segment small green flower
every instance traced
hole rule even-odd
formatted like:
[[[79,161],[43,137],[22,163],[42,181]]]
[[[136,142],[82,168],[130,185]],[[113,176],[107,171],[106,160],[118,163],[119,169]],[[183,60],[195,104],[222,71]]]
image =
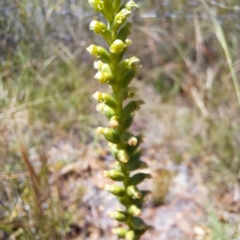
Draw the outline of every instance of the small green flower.
[[[133,56],[135,57],[128,58],[124,60],[121,64],[121,67],[125,67],[129,69],[133,69],[135,64],[139,62],[140,61],[137,57]]]
[[[100,59],[99,61],[95,61],[94,64],[94,69],[99,70],[100,70],[103,64],[104,64]]]
[[[107,30],[107,28],[105,24],[96,20],[94,20],[90,23],[89,27],[91,31],[92,29],[95,33],[100,34],[104,34]]]
[[[96,11],[98,12],[102,10],[103,8],[103,1],[101,0],[88,0],[89,5]]]
[[[94,77],[99,80],[100,83],[109,83],[112,79],[113,81],[113,77],[111,69],[109,65],[107,64],[102,64],[100,68],[99,66],[99,71],[96,73]]]
[[[134,199],[141,199],[142,197],[142,193],[138,190],[136,186],[132,185],[128,187],[127,190],[127,194],[133,198]]]
[[[102,72],[97,72],[94,77],[94,78],[98,79],[100,83],[104,84],[108,84],[112,79],[112,76],[110,74]]]
[[[123,8],[115,17],[114,21],[119,25],[125,23],[125,22],[127,19],[127,17],[129,17],[131,13],[132,12],[127,9]]]
[[[109,62],[110,60],[110,56],[107,50],[104,48],[103,47],[92,44],[93,45],[90,45],[87,49],[88,52],[92,55],[96,57],[101,59],[102,61]]]
[[[104,103],[110,107],[112,108],[116,108],[117,106],[116,100],[111,96],[108,94],[97,91],[98,92],[96,92],[92,95],[94,99],[96,99],[100,104],[100,102]]]
[[[118,54],[122,52],[126,46],[126,44],[124,44],[122,40],[116,39],[118,40],[115,40],[112,44],[109,49],[110,51],[111,52],[115,54]]]
[[[111,128],[103,128],[103,131],[100,133],[103,134],[106,139],[107,140],[112,143],[119,143],[120,138],[118,133],[115,130]]]
[[[115,115],[115,113],[114,109],[110,108],[110,107],[103,103],[99,103],[96,107],[97,111],[101,112],[103,114],[109,118],[109,119]]]
[[[129,10],[130,12],[133,7],[134,7],[138,8],[136,7],[140,7],[133,1],[129,1],[129,2],[125,4],[125,8]]]
[[[128,47],[132,44],[132,43],[131,39],[126,39],[125,43],[127,48]]]

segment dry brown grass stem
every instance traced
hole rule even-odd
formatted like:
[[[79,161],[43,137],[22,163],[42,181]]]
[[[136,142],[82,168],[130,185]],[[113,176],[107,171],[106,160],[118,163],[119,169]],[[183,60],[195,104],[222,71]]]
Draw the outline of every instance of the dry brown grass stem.
[[[20,150],[23,162],[27,170],[29,177],[34,193],[34,198],[38,212],[42,218],[44,215],[41,202],[41,196],[40,192],[41,188],[41,182],[32,165],[30,161],[28,153],[26,148],[23,143],[20,143]]]

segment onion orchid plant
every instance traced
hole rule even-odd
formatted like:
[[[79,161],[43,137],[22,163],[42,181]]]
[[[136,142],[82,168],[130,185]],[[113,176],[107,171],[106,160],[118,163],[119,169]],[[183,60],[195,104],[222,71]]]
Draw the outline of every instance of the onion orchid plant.
[[[139,60],[136,56],[126,58],[125,54],[132,42],[128,37],[131,32],[131,23],[127,21],[133,9],[139,6],[133,0],[126,3],[121,3],[121,0],[88,0],[91,7],[97,12],[101,13],[105,19],[105,23],[100,21],[94,20],[90,23],[90,29],[100,36],[106,41],[108,48],[92,44],[86,49],[89,53],[98,59],[94,64],[94,67],[97,71],[95,78],[102,84],[108,84],[112,90],[112,94],[108,94],[103,92],[94,92],[93,97],[98,101],[96,109],[107,117],[109,123],[108,127],[98,127],[95,133],[103,135],[105,139],[109,142],[110,149],[116,161],[115,168],[104,172],[103,176],[118,182],[118,184],[112,185],[106,185],[105,189],[115,195],[119,201],[124,206],[122,210],[109,213],[111,217],[121,222],[120,227],[113,229],[112,232],[122,239],[133,240],[139,240],[146,230],[150,228],[140,217],[141,213],[141,209],[145,198],[149,191],[145,190],[139,190],[137,185],[149,178],[152,178],[150,174],[137,171],[147,167],[147,164],[141,160],[141,150],[139,146],[143,139],[143,135],[135,135],[128,130],[133,122],[134,114],[144,102],[141,100],[132,100],[137,89],[130,85],[140,68]]]

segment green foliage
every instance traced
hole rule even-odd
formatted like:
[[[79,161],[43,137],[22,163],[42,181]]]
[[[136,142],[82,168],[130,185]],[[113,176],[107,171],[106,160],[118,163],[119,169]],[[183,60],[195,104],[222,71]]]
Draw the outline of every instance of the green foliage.
[[[226,235],[224,231],[224,225],[223,223],[219,221],[218,217],[215,212],[214,209],[209,209],[208,214],[208,219],[209,225],[212,231],[213,237],[213,239],[224,240],[230,239],[226,236]]]
[[[69,227],[72,222],[71,213],[65,210],[59,194],[57,183],[50,185],[50,171],[47,162],[46,153],[39,150],[37,154],[37,161],[39,165],[38,171],[36,171],[29,157],[28,149],[23,144],[18,148],[17,146],[12,146],[12,150],[6,152],[4,156],[7,160],[4,165],[6,176],[2,181],[2,185],[0,187],[2,203],[0,207],[0,235],[4,234],[9,239],[27,240],[66,239],[67,232],[69,231]],[[15,156],[12,152],[16,152],[16,147],[19,149],[19,155]],[[6,188],[6,186],[10,186],[11,188]],[[14,178],[11,176],[17,176]]]
[[[122,223],[123,221],[129,228],[117,228],[112,231],[120,238],[130,240],[138,240],[145,231],[150,228],[142,219],[138,217],[141,213],[141,209],[144,198],[148,191],[140,191],[136,186],[146,179],[152,177],[148,174],[138,173],[132,176],[131,172],[146,167],[145,163],[141,161],[141,152],[139,148],[139,144],[142,140],[142,136],[136,136],[126,130],[131,126],[133,120],[134,114],[144,102],[141,100],[134,100],[124,103],[124,101],[134,96],[134,90],[129,86],[138,71],[140,67],[138,58],[134,57],[124,59],[125,53],[132,42],[127,38],[130,33],[131,24],[126,21],[130,15],[133,7],[138,7],[134,1],[130,1],[121,6],[121,1],[97,0],[89,0],[89,4],[93,7],[95,11],[100,12],[107,19],[107,24],[94,20],[90,24],[90,29],[104,38],[108,45],[108,49],[92,44],[87,49],[88,52],[100,60],[94,63],[94,66],[98,71],[94,77],[101,83],[110,85],[112,92],[112,96],[105,93],[97,92],[92,96],[99,102],[96,109],[109,119],[109,127],[98,127],[96,130],[97,134],[102,134],[106,140],[110,142],[110,148],[113,155],[118,163],[116,169],[105,171],[103,175],[115,181],[122,182],[122,186],[114,185],[106,185],[105,189],[115,195],[118,199],[125,207],[123,211],[114,212],[109,215]]]

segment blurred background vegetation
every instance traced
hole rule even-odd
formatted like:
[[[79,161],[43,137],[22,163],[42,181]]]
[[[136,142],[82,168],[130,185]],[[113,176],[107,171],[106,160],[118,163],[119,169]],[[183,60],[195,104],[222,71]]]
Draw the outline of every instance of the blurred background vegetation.
[[[73,139],[74,143],[85,145],[99,145],[92,130],[103,120],[97,117],[91,97],[95,90],[101,88],[93,78],[92,61],[85,48],[92,43],[102,43],[89,31],[88,26],[94,15],[86,0],[0,0],[0,182],[0,239],[71,239],[74,219],[72,215],[75,210],[63,203],[59,183],[52,179],[52,173],[68,163],[61,161],[48,162],[47,153],[59,137]],[[153,125],[148,134],[152,139],[148,138],[149,144],[159,144],[168,150],[172,160],[176,165],[188,160],[201,167],[205,183],[211,194],[220,199],[227,192],[239,193],[240,145],[240,100],[237,96],[239,91],[240,55],[240,5],[238,0],[219,1],[181,0],[152,0],[139,2],[142,7],[136,10],[131,20],[134,24],[132,39],[131,53],[141,58],[143,68],[136,82],[141,88],[150,87],[160,101],[156,103],[150,98],[146,100],[147,104],[141,114],[146,114],[150,111],[161,118],[166,127],[164,136],[156,135]],[[240,231],[236,223],[231,224],[211,212],[209,216],[209,226],[217,237],[212,239],[238,239]],[[80,185],[76,201],[80,202],[85,192]],[[239,214],[240,206],[235,210],[224,209]],[[239,195],[231,204],[240,201]],[[171,144],[178,141],[180,145]]]

